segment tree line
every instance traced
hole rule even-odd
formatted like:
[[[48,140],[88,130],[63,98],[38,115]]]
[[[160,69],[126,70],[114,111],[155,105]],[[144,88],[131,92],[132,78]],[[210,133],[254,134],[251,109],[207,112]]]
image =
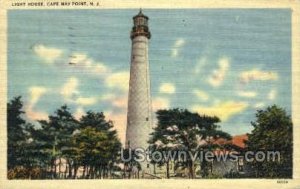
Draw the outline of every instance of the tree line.
[[[284,109],[272,104],[264,110],[257,110],[255,115],[256,120],[251,122],[253,129],[248,135],[248,140],[242,142],[247,146],[243,149],[231,143],[225,143],[221,144],[215,142],[221,139],[227,141],[232,138],[229,134],[221,130],[218,124],[220,121],[219,117],[200,115],[197,113],[192,113],[187,110],[174,109],[168,110],[160,110],[156,111],[158,122],[151,136],[149,143],[152,150],[173,151],[183,150],[190,152],[203,151],[203,152],[220,150],[227,151],[235,151],[244,156],[246,151],[256,152],[261,151],[265,152],[267,151],[280,152],[280,158],[274,161],[259,161],[254,158],[254,161],[244,162],[243,166],[247,169],[245,173],[241,175],[238,171],[232,173],[228,170],[228,174],[220,176],[230,178],[239,178],[243,177],[252,178],[292,178],[293,168],[293,126],[291,118]],[[196,161],[190,158],[183,162],[175,158],[175,162],[171,162],[167,159],[160,162],[151,162],[158,165],[158,166],[166,166],[167,178],[170,178],[170,163],[174,164],[175,168],[180,169],[187,169],[189,178],[195,178],[195,170],[198,165],[199,175],[203,178],[219,178],[220,175],[212,175],[213,163],[204,159]]]
[[[69,179],[82,178],[89,179],[120,178],[117,173],[123,172],[123,178],[130,178],[130,166],[138,162],[122,162],[120,156],[120,150],[122,146],[112,121],[107,120],[103,112],[88,111],[78,121],[74,118],[68,106],[64,105],[57,109],[53,114],[48,116],[48,120],[37,120],[38,125],[30,123],[24,119],[23,103],[20,97],[14,97],[7,105],[7,131],[8,135],[7,146],[7,175],[9,179]],[[231,136],[219,128],[220,119],[215,116],[209,116],[191,112],[185,109],[176,109],[158,110],[156,113],[158,121],[150,136],[148,143],[150,151],[169,151],[184,150],[193,152],[200,150],[205,152],[219,149],[226,150],[238,150],[235,145],[214,143],[220,139],[230,141]],[[247,162],[247,166],[251,168],[248,172],[247,177],[262,178],[292,178],[293,141],[291,117],[280,107],[274,105],[262,110],[258,110],[255,115],[257,119],[251,123],[253,130],[248,136],[245,150],[276,150],[281,152],[282,156],[279,162]],[[151,161],[154,168],[164,166],[166,171],[166,177],[170,179],[170,163],[178,170],[186,169],[190,179],[196,178],[196,169],[200,170],[200,178],[212,178],[212,162],[203,161],[199,162],[189,158],[185,161],[171,161],[167,159],[159,162]],[[63,161],[67,167],[62,171],[61,165]],[[233,177],[240,177],[239,174]]]
[[[83,173],[82,178],[107,178],[118,168],[116,165],[119,161],[119,153],[121,146],[120,140],[118,139],[116,130],[114,130],[112,121],[107,121],[103,113],[89,111],[78,120],[70,113],[70,109],[65,105],[56,110],[54,114],[49,116],[49,120],[38,120],[39,125],[34,125],[25,121],[24,117],[23,104],[20,97],[16,97],[7,104],[7,121],[8,135],[7,156],[8,178],[37,179],[44,179],[77,178],[78,168],[83,167]],[[61,166],[61,161],[65,161],[67,166],[64,173],[60,172]]]

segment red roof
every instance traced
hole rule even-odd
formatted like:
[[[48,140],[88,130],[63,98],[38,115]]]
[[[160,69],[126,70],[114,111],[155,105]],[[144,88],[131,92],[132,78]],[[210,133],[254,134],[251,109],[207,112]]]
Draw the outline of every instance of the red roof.
[[[248,140],[248,138],[247,134],[245,134],[241,135],[233,136],[231,141],[232,143],[233,144],[242,148],[245,148],[245,142],[243,141]]]
[[[248,138],[247,134],[242,134],[244,135],[239,135],[233,136],[231,140],[228,141],[228,140],[220,138],[213,143],[221,145],[228,144],[232,144],[237,146],[241,148],[245,148],[245,142],[243,141],[248,140]]]

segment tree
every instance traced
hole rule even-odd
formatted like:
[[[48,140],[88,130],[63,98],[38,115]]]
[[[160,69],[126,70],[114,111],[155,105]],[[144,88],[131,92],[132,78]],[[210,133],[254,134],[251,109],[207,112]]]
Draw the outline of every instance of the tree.
[[[48,170],[48,165],[50,167],[52,178],[61,178],[61,167],[59,163],[58,170],[56,164],[55,166],[55,161],[61,161],[61,158],[65,158],[67,160],[69,171],[69,177],[72,177],[72,170],[74,169],[73,164],[73,160],[69,158],[69,154],[68,154],[70,147],[70,140],[73,134],[79,127],[79,123],[74,117],[71,113],[69,108],[65,104],[55,111],[54,115],[50,115],[48,120],[37,120],[40,124],[41,128],[31,128],[30,132],[32,139],[32,143],[35,147],[35,150],[39,152],[40,158],[40,162],[45,165],[44,169]],[[57,171],[59,174],[57,176]]]
[[[192,113],[187,110],[177,109],[172,109],[168,110],[159,110],[156,112],[158,121],[157,127],[155,128],[151,138],[149,142],[153,149],[158,149],[164,151],[175,151],[180,149],[188,152],[194,153],[201,148],[211,148],[214,146],[209,143],[213,140],[216,140],[220,138],[230,139],[230,135],[220,130],[218,125],[215,125],[220,121],[218,117],[213,117],[202,115],[197,114],[199,113]],[[187,167],[189,171],[189,178],[195,178],[195,161],[188,155],[186,161],[180,164]],[[169,159],[165,159],[166,166],[167,172],[167,176],[169,179]],[[201,141],[206,141],[205,145],[202,145]]]
[[[79,167],[84,167],[84,174],[89,176],[84,178],[107,178],[117,168],[116,164],[120,158],[119,153],[121,148],[121,144],[117,136],[117,132],[113,128],[113,122],[106,120],[103,113],[88,111],[79,121],[75,119],[67,105],[64,105],[59,108],[51,115],[49,115],[47,120],[36,120],[40,125],[35,125],[28,123],[23,119],[24,111],[22,110],[23,104],[20,97],[16,97],[7,105],[8,153],[8,178],[13,179],[17,178],[28,179],[41,179],[50,178],[54,179],[63,178],[76,178]],[[66,160],[67,165],[64,174],[61,170],[62,160]]]
[[[248,141],[246,141],[247,147],[248,145],[248,150],[255,151],[261,150],[266,151],[280,151],[280,161],[273,162],[269,161],[257,162],[258,161],[248,162],[248,164],[254,168],[255,172],[251,176],[257,177],[280,178],[290,178],[292,177],[293,137],[292,126],[293,128],[291,117],[287,114],[285,110],[275,105],[268,107],[264,110],[258,110],[256,114],[256,120],[251,123],[254,128],[249,136]]]
[[[84,169],[83,174],[83,178],[107,178],[109,174],[111,175],[112,170],[114,166],[118,159],[119,152],[121,148],[121,144],[117,136],[117,132],[113,128],[113,123],[110,121],[106,121],[103,112],[98,113],[96,112],[88,111],[85,115],[81,116],[79,129],[76,132],[72,137],[69,143],[69,147],[66,151],[68,156],[72,160],[74,167],[74,178],[75,178],[79,166],[83,166]]]
[[[90,171],[89,175],[91,179],[96,177],[100,178],[107,177],[109,172],[111,173],[115,163],[117,163],[119,156],[119,152],[121,148],[121,144],[117,136],[117,132],[113,129],[113,125],[112,121],[106,121],[103,112],[98,113],[96,112],[88,111],[80,120],[80,129],[78,133],[74,136],[74,140],[81,153],[81,160],[84,165],[85,170],[88,166]]]
[[[38,178],[40,174],[39,169],[35,169],[33,168],[39,166],[39,162],[37,157],[39,157],[36,149],[34,144],[31,140],[31,136],[30,129],[34,127],[34,126],[26,121],[23,117],[26,114],[23,110],[23,103],[20,96],[11,100],[7,105],[7,132],[8,136],[7,147],[7,156],[8,178],[11,179],[17,179]]]
[[[8,104],[7,102],[7,134],[8,138],[7,147],[7,158],[8,162],[7,163],[8,169],[13,169],[14,167],[23,165],[24,157],[23,147],[22,147],[26,141],[26,136],[24,130],[26,123],[26,122],[23,117],[24,112],[25,113],[22,109],[23,107],[23,103],[20,96],[13,98]]]
[[[101,111],[100,113],[89,111],[81,117],[79,121],[74,120],[72,115],[68,112],[68,108],[63,107],[56,111],[57,115],[49,116],[50,121],[40,121],[42,128],[42,133],[48,133],[48,139],[46,138],[49,144],[46,148],[51,151],[52,167],[54,166],[52,161],[62,157],[66,159],[68,164],[68,178],[76,178],[79,167],[82,166],[84,170],[83,173],[83,178],[103,178],[108,176],[108,172],[111,172],[115,168],[114,166],[119,157],[118,154],[121,147],[121,144],[117,136],[117,132],[113,129],[113,125],[112,121],[106,121],[103,113]],[[54,169],[53,174],[57,173]]]

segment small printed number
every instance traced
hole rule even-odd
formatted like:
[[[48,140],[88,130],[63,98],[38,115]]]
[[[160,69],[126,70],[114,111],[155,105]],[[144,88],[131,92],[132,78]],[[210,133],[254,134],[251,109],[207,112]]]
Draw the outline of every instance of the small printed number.
[[[286,180],[277,180],[277,183],[280,184],[287,184],[289,182]]]

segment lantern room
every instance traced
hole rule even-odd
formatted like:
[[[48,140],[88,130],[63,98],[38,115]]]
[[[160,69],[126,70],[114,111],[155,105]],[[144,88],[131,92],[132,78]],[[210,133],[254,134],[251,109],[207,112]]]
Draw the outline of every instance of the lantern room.
[[[135,38],[137,36],[144,36],[150,39],[151,35],[148,26],[148,22],[149,18],[145,15],[143,14],[141,8],[139,12],[136,16],[133,17],[133,21],[134,25],[131,32],[131,39]]]

